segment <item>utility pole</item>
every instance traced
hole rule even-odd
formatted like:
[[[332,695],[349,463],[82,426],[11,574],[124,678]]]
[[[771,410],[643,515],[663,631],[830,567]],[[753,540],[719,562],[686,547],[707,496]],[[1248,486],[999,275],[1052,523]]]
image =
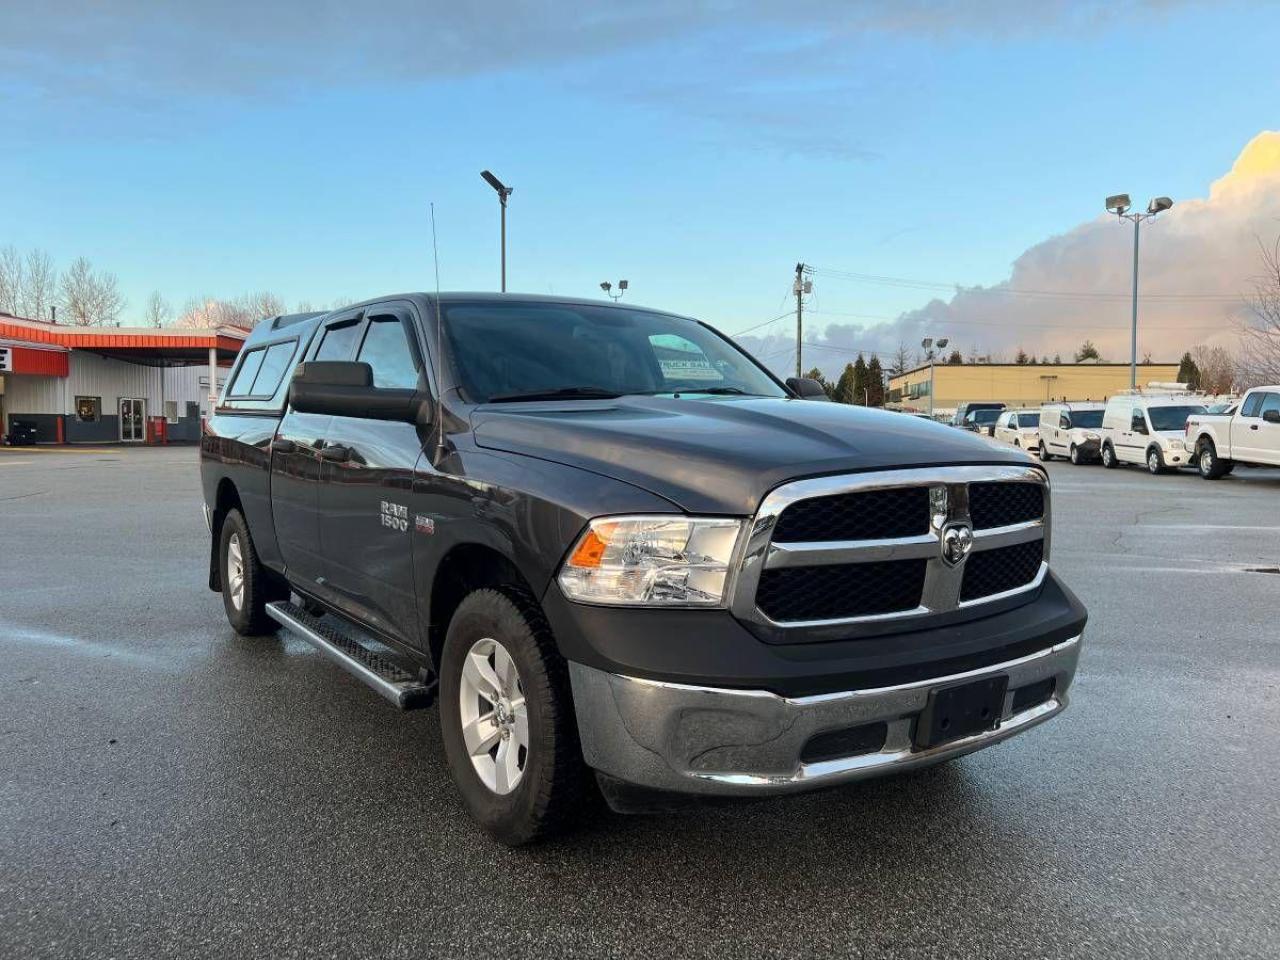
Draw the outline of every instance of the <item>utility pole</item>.
[[[806,268],[803,263],[797,263],[795,270],[795,279],[793,283],[793,291],[796,297],[796,371],[795,375],[798,379],[803,376],[802,365],[802,325],[803,295],[812,291],[812,281],[805,280],[803,275]]]

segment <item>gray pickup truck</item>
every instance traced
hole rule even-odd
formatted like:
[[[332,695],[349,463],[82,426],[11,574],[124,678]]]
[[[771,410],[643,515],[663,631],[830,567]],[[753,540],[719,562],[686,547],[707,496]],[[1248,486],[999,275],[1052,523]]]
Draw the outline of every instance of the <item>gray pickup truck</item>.
[[[636,809],[673,794],[751,796],[805,790],[936,763],[997,743],[1064,710],[1087,616],[1050,568],[1050,492],[1047,474],[1024,454],[934,422],[808,398],[822,393],[811,381],[780,381],[725,336],[695,319],[617,304],[517,295],[408,293],[328,313],[276,317],[258,324],[239,356],[202,438],[202,480],[211,539],[209,580],[236,631],[253,636],[286,626],[402,709],[439,704],[444,753],[470,814],[503,843],[524,843],[574,823],[600,793],[617,809]]]

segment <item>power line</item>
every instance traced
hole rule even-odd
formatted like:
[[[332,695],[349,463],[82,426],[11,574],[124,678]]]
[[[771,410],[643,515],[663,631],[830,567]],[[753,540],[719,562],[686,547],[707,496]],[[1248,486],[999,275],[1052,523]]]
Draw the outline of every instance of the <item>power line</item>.
[[[1056,323],[1015,320],[973,319],[953,319],[911,318],[912,322],[950,326],[959,325],[980,325],[1001,326],[1014,330],[1024,327],[1094,331],[1124,330],[1128,327],[1110,326],[1086,326],[1073,322]],[[810,308],[809,312],[827,316],[843,316],[855,319],[862,319],[886,321],[896,321],[904,318],[903,314],[895,316],[824,310]],[[1193,325],[1167,324],[1169,331],[1185,330],[1220,329],[1222,323]]]
[[[734,333],[726,334],[734,338],[742,336],[783,319],[790,317],[795,314],[793,310],[790,310],[785,313],[771,319]]]

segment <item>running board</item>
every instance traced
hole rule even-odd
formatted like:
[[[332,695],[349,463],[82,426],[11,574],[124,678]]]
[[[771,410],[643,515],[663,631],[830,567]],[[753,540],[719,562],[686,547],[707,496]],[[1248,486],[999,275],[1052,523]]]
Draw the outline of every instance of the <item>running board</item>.
[[[266,613],[279,623],[293,631],[347,671],[365,683],[402,710],[420,709],[430,706],[435,697],[436,683],[416,679],[407,671],[381,654],[370,649],[356,639],[343,633],[290,602],[281,601],[266,604]]]

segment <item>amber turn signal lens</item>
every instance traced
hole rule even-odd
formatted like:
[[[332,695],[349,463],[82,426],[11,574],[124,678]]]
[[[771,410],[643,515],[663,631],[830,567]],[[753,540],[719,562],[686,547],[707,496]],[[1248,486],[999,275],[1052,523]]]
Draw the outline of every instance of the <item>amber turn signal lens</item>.
[[[569,566],[577,568],[583,568],[594,569],[600,566],[609,542],[601,536],[608,537],[612,532],[614,525],[610,524],[600,524],[588,531],[587,535],[582,538],[570,557]]]

